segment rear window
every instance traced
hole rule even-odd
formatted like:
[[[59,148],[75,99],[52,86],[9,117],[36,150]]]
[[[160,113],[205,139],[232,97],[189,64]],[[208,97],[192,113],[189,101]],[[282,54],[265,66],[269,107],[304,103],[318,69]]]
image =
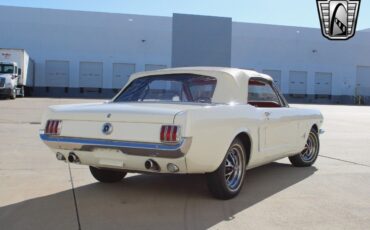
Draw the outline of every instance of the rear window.
[[[217,82],[217,80],[213,77],[191,74],[171,74],[169,75],[158,75],[139,78],[132,81],[128,87],[116,98],[114,102],[183,102],[206,103],[211,103],[214,92]]]

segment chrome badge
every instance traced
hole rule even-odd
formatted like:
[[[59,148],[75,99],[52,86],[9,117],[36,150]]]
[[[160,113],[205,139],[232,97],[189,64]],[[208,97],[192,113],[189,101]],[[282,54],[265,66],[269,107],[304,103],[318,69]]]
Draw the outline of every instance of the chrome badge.
[[[113,125],[112,127],[111,123],[105,123],[104,125],[103,123],[102,129],[102,133],[106,135],[107,135],[111,134],[113,130]]]
[[[360,6],[360,0],[317,0],[317,4],[320,20],[322,32],[323,36],[331,40],[345,40],[349,39],[355,35],[358,15]]]

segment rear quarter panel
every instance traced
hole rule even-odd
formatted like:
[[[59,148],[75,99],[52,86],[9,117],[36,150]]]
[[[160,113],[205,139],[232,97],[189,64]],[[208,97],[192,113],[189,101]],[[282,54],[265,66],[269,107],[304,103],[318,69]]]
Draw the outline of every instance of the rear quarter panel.
[[[244,132],[250,136],[251,144],[250,164],[253,164],[255,150],[258,148],[258,128],[261,116],[254,111],[253,107],[246,105],[222,105],[218,106],[211,106],[201,109],[188,111],[178,114],[175,118],[175,123],[183,126],[182,133],[183,137],[192,137],[192,144],[186,156],[187,167],[188,173],[196,173],[213,172],[218,168],[224,158],[227,151],[230,145],[234,139],[239,133]]]
[[[301,151],[303,149],[308,137],[308,135],[312,128],[315,126],[317,127],[317,131],[319,131],[323,124],[324,119],[320,111],[318,110],[311,109],[293,108],[297,111],[297,115],[299,122],[299,137],[303,137],[304,138],[299,138],[300,142],[298,143],[297,144],[297,153]]]

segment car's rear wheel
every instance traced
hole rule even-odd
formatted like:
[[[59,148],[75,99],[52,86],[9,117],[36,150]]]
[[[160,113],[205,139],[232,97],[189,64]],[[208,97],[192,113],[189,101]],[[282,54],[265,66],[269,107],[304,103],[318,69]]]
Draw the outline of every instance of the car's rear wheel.
[[[225,157],[223,161],[216,171],[207,174],[207,181],[208,187],[213,196],[219,199],[230,199],[236,196],[240,191],[244,182],[244,178],[246,169],[246,152],[242,143],[239,139],[235,139],[229,148]]]
[[[105,183],[112,183],[121,181],[125,176],[126,176],[127,172],[121,171],[115,171],[106,169],[102,169],[90,166],[90,171],[94,178],[99,181]]]
[[[293,166],[298,167],[307,167],[312,166],[315,162],[318,156],[320,147],[319,137],[317,132],[315,129],[311,129],[306,143],[304,148],[301,153],[298,154],[293,156],[289,157],[289,159]]]

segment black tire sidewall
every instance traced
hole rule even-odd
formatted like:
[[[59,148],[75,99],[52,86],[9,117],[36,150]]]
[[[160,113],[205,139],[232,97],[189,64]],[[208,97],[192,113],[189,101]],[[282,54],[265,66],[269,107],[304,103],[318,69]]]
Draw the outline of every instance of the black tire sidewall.
[[[241,190],[243,186],[245,178],[246,166],[246,152],[244,147],[242,143],[239,139],[235,139],[232,143],[227,151],[223,160],[219,167],[218,166],[217,170],[211,173],[207,174],[207,182],[209,189],[213,195],[217,198],[222,199],[229,199],[235,197]],[[236,144],[240,150],[241,150],[244,164],[242,166],[242,179],[241,177],[240,183],[237,189],[233,190],[229,188],[225,179],[225,166],[224,168],[225,163],[228,153]]]
[[[293,166],[298,167],[308,167],[313,165],[316,161],[319,155],[320,149],[320,141],[319,136],[316,130],[312,129],[311,130],[309,134],[310,135],[314,135],[317,141],[317,151],[314,157],[311,161],[304,161],[302,158],[302,157],[301,153],[297,154],[293,156],[289,157],[289,159]]]
[[[320,150],[320,143],[318,134],[315,130],[311,130],[309,135],[313,135],[316,139],[317,143],[317,152],[316,152],[314,157],[311,161],[307,162],[305,161],[302,159],[303,162],[306,162],[306,163],[311,165],[314,164],[318,157]]]

